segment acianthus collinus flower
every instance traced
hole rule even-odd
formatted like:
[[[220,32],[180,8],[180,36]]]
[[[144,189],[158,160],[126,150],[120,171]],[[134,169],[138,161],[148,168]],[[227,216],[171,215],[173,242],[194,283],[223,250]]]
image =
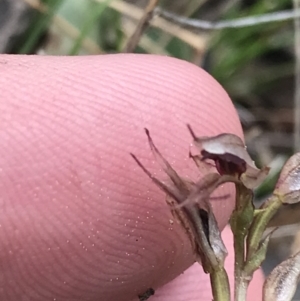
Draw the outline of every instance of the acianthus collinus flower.
[[[167,202],[173,214],[183,227],[189,238],[195,254],[195,260],[202,264],[204,271],[210,275],[212,290],[214,301],[230,301],[230,290],[227,273],[224,267],[224,261],[227,255],[227,251],[221,237],[220,231],[210,203],[210,197],[217,187],[227,182],[235,183],[236,190],[236,203],[230,219],[230,223],[234,238],[235,262],[235,282],[234,297],[236,301],[245,301],[249,283],[255,270],[259,268],[265,257],[268,243],[271,233],[263,238],[263,234],[268,223],[282,204],[288,204],[298,202],[300,198],[300,152],[289,159],[283,169],[273,194],[259,209],[255,209],[253,202],[253,189],[262,183],[268,174],[270,168],[266,167],[259,169],[251,159],[243,142],[240,138],[232,134],[223,134],[212,137],[197,137],[190,126],[188,127],[193,139],[193,144],[197,147],[199,154],[193,155],[189,154],[201,171],[205,163],[213,165],[215,170],[206,174],[197,182],[184,179],[176,172],[156,147],[147,129],[145,130],[152,153],[169,178],[168,182],[159,180],[145,168],[135,155],[131,154],[134,159],[151,180],[167,194]],[[299,260],[297,256],[289,259],[268,278],[264,287],[264,301],[275,300],[291,300],[289,295],[283,291],[293,292],[297,283],[295,276],[290,290],[278,289],[287,274],[287,269],[298,271]]]
[[[222,175],[226,174],[229,175],[237,176],[246,187],[252,189],[260,185],[267,175],[269,171],[268,167],[258,169],[248,153],[244,144],[241,138],[233,134],[222,134],[212,137],[196,137],[196,136],[190,126],[187,126],[194,140],[194,144],[199,148],[201,156],[197,158],[202,161],[210,160],[214,161],[217,171]]]

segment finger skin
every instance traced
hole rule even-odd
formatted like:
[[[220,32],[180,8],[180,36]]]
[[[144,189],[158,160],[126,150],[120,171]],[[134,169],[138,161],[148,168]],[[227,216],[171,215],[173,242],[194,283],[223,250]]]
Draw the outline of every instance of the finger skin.
[[[191,265],[193,260],[190,244],[179,224],[170,222],[172,216],[165,202],[165,196],[147,177],[128,154],[132,152],[159,178],[166,179],[151,154],[143,128],[148,127],[157,146],[178,172],[187,178],[196,179],[199,173],[188,157],[188,148],[191,138],[186,128],[186,123],[190,123],[197,135],[209,135],[227,132],[243,135],[235,110],[225,91],[207,74],[196,66],[172,58],[140,55],[116,55],[93,57],[63,57],[0,56],[0,142],[0,223],[1,261],[0,300],[107,300],[130,300],[149,287],[157,288],[173,279]],[[224,227],[233,206],[233,198],[223,200],[215,200],[213,205],[220,226]],[[233,193],[231,187],[225,186],[220,194]]]

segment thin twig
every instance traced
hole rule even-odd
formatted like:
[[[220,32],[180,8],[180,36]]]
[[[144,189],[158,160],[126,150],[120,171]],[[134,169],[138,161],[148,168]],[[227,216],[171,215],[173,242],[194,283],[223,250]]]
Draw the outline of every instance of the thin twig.
[[[154,15],[154,11],[156,7],[158,4],[159,0],[149,0],[148,4],[144,12],[143,16],[140,20],[133,34],[129,39],[123,51],[124,52],[130,53],[134,51],[134,50],[138,44],[141,37],[150,24],[150,22]]]
[[[300,17],[300,10],[289,10],[266,14],[241,18],[230,20],[220,21],[214,22],[201,20],[182,17],[167,11],[160,8],[156,8],[157,14],[162,17],[177,24],[182,26],[196,29],[209,30],[229,28],[238,28],[252,26],[260,24],[273,22],[284,21],[294,19]]]
[[[184,9],[183,14],[185,17],[189,17],[190,16],[198,10],[205,1],[206,0],[202,0],[198,1],[191,1],[190,3],[186,3],[186,5],[184,5]],[[158,45],[159,43],[162,47],[166,48],[168,44],[169,44],[173,37],[165,32],[164,33],[163,31],[158,40]],[[181,12],[182,12],[182,10],[178,10],[179,8],[177,10]],[[197,48],[196,51],[198,54]],[[180,28],[180,26],[177,27]]]
[[[172,23],[160,17],[155,17],[151,23],[151,26],[161,29],[161,30],[174,36],[183,41],[192,47],[201,51],[205,51],[207,47],[208,35],[207,33],[193,33],[192,31],[176,26]],[[126,2],[122,0],[114,0],[109,3],[108,6],[113,9],[135,20],[140,20],[143,15],[143,10],[135,5]],[[106,0],[104,0],[91,0],[100,4]]]
[[[294,151],[296,152],[300,150],[300,20],[299,16],[294,20],[295,40],[294,46],[295,48],[295,83],[294,104]],[[300,5],[300,0],[293,0],[294,8],[295,11],[299,11]]]
[[[156,54],[166,56],[171,56],[171,54],[164,48],[158,43],[151,39],[148,35],[144,34],[145,35],[142,35],[140,40],[139,43],[139,47],[143,49],[148,53]],[[126,43],[129,38],[136,28],[136,22],[128,18],[123,21],[122,30],[124,34],[127,38],[121,46],[120,49],[124,49]]]

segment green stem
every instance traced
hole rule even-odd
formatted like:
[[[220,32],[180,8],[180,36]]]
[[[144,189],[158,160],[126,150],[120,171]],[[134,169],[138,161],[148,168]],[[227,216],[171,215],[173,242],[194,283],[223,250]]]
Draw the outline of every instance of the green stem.
[[[246,299],[247,287],[244,282],[243,273],[244,264],[245,252],[245,248],[244,244],[245,240],[245,235],[241,235],[240,233],[234,233],[234,242],[235,264],[234,268],[235,288],[234,293],[235,299],[233,300],[238,301],[245,301]]]
[[[244,276],[243,272],[245,263],[245,242],[248,230],[253,220],[254,214],[253,196],[253,192],[248,189],[242,185],[236,184],[236,204],[235,209],[231,216],[230,223],[234,238],[234,244],[235,264],[234,269],[235,287],[234,291],[235,301],[245,301],[247,292],[247,280]]]
[[[230,289],[228,277],[226,272],[224,268],[223,267],[212,271],[210,275],[211,284],[212,288],[213,298],[214,301],[230,301]]]
[[[263,234],[268,224],[272,218],[281,206],[283,204],[278,196],[272,196],[263,206],[261,211],[256,215],[252,224],[249,230],[249,232],[247,238],[247,260],[249,260],[256,253]]]
[[[242,274],[240,274],[238,279],[235,279],[235,301],[246,301],[247,297],[247,291],[249,284],[249,280],[244,278]]]

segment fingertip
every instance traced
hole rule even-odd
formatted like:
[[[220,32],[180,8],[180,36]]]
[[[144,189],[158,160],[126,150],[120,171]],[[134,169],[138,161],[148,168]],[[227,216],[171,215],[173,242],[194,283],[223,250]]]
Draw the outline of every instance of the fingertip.
[[[5,57],[6,63],[1,66],[1,86],[2,100],[0,140],[5,142],[0,150],[1,180],[6,211],[2,210],[0,235],[2,240],[7,242],[7,251],[12,246],[22,246],[23,257],[19,257],[17,250],[12,257],[4,248],[4,257],[10,258],[10,268],[6,275],[11,289],[18,297],[24,294],[12,276],[19,274],[24,281],[34,282],[38,275],[37,270],[45,271],[36,288],[44,295],[58,297],[67,294],[77,297],[81,296],[94,300],[101,298],[112,300],[120,296],[125,300],[146,286],[151,285],[159,286],[173,278],[185,269],[193,260],[190,244],[179,225],[170,225],[171,215],[165,201],[165,196],[143,172],[129,154],[159,176],[164,177],[153,158],[142,128],[149,129],[159,150],[182,176],[188,178],[200,176],[188,160],[188,146],[191,139],[185,124],[191,124],[196,135],[212,135],[227,132],[242,135],[241,128],[234,108],[227,94],[211,76],[196,66],[173,58],[137,55],[111,55],[96,57],[41,57],[19,56]],[[216,205],[216,213],[221,226],[225,225],[233,205],[232,199]],[[49,282],[55,282],[50,292],[48,286]],[[63,285],[66,276],[69,280],[68,285]],[[65,254],[69,255],[68,260],[64,262]],[[28,260],[36,263],[29,266]],[[18,273],[26,269],[25,275]],[[224,188],[225,193],[232,190]],[[38,254],[39,261],[34,260]]]

